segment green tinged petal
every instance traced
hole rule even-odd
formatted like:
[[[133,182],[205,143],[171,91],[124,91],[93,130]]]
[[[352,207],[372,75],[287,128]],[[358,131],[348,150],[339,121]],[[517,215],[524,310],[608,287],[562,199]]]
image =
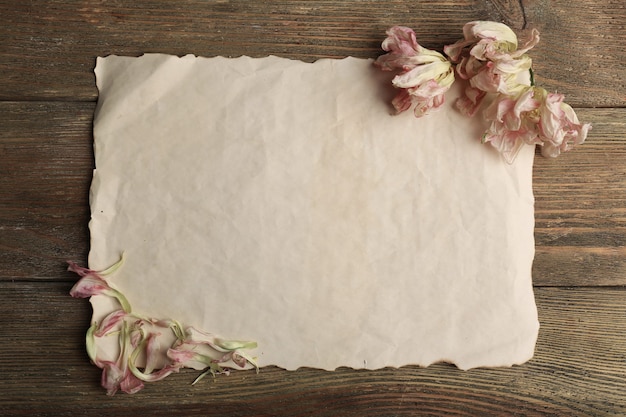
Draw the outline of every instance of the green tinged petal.
[[[517,48],[518,42],[517,37],[511,28],[502,23],[490,21],[479,21],[473,22],[472,31],[475,36],[481,38],[490,38],[496,41],[510,43],[513,49]]]
[[[111,274],[118,270],[123,264],[125,259],[125,255],[123,251],[122,253],[119,261],[108,268],[102,271],[98,272],[98,274],[102,276],[106,276]]]
[[[257,347],[257,343],[252,341],[227,340],[220,339],[216,339],[215,342],[216,345],[224,349],[229,351],[233,351],[239,349],[252,349]]]
[[[127,313],[131,313],[132,309],[130,304],[126,298],[120,291],[113,289],[105,291],[105,294],[114,298],[118,301],[123,310]]]
[[[86,347],[87,353],[90,359],[93,363],[97,363],[97,351],[95,343],[95,338],[94,334],[98,327],[97,323],[93,323],[89,328],[86,334]]]

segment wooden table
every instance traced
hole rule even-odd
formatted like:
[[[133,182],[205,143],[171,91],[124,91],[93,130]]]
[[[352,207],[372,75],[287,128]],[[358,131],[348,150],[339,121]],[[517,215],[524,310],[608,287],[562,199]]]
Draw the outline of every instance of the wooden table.
[[[4,0],[0,6],[0,415],[214,415],[227,416],[504,415],[626,415],[626,108],[626,4],[621,0],[575,1],[406,1],[234,1],[222,0],[136,1]],[[396,23],[414,27],[423,46],[438,49],[460,37],[463,24],[476,19],[504,21],[522,35],[532,27],[540,30],[543,40],[532,52],[538,85],[564,93],[582,120],[594,123],[586,145],[553,161],[537,157],[533,176],[536,201],[536,258],[533,271],[541,328],[534,360],[509,369],[477,369],[465,372],[444,364],[373,371],[338,370],[334,372],[305,369],[291,372],[264,367],[259,374],[243,371],[190,386],[197,372],[181,372],[136,394],[107,397],[99,384],[99,370],[90,364],[83,347],[91,312],[87,301],[69,298],[68,292],[76,278],[64,270],[67,258],[85,263],[88,250],[88,193],[93,165],[91,122],[97,96],[93,72],[96,57],[110,54],[137,55],[146,52],[259,57],[271,54],[308,61],[324,57],[377,57],[385,30]]]

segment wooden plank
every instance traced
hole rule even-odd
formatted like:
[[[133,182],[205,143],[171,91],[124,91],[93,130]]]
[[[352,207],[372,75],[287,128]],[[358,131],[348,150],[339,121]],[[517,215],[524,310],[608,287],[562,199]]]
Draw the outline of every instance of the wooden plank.
[[[0,8],[0,100],[48,99],[95,100],[97,93],[92,72],[96,56],[114,54],[135,56],[149,51],[181,55],[189,53],[205,56],[238,56],[243,54],[257,57],[271,54],[308,61],[320,58],[353,56],[373,58],[381,54],[380,44],[388,27],[398,24],[414,27],[420,42],[426,47],[438,49],[461,38],[464,23],[476,19],[504,21],[522,35],[531,27],[542,31],[542,41],[532,52],[539,84],[566,94],[570,104],[578,106],[624,106],[626,99],[626,50],[622,47],[626,42],[626,11],[623,4],[610,0],[577,3],[576,7],[566,0],[548,2],[495,0],[420,2],[394,0],[383,2],[349,0],[321,2],[287,0],[268,2],[212,0],[114,2],[55,0],[33,0],[28,2],[1,2]]]
[[[65,267],[64,261],[68,259],[86,259],[89,241],[87,223],[89,219],[88,193],[93,165],[92,131],[93,103],[30,102],[10,103],[0,101],[0,197],[0,279],[13,275],[25,279],[49,278],[63,276]]]
[[[1,282],[0,287],[0,311],[3,348],[0,352],[0,413],[4,415],[80,415],[89,414],[129,416],[145,413],[152,415],[260,416],[281,415],[299,416],[310,415],[323,416],[414,415],[418,411],[424,414],[491,415],[539,415],[618,415],[626,413],[626,316],[626,289],[576,289],[538,288],[536,294],[542,325],[535,358],[526,364],[510,368],[476,369],[464,372],[450,365],[438,364],[425,369],[411,366],[370,371],[342,368],[334,372],[306,369],[288,372],[274,367],[262,368],[259,374],[252,372],[235,372],[228,377],[208,378],[195,386],[189,386],[198,372],[185,371],[153,384],[134,396],[120,394],[108,399],[99,384],[99,369],[89,364],[84,350],[84,336],[90,313],[87,301],[71,299],[67,294],[70,285],[66,283],[25,282],[19,283]]]
[[[151,0],[104,2],[97,0],[35,0],[0,2],[0,282],[0,392],[0,415],[210,415],[249,416],[293,415],[344,416],[437,414],[447,415],[626,415],[626,208],[626,68],[626,7],[621,0],[601,0],[590,2],[516,0],[372,1],[333,1],[287,0],[254,2],[242,0]],[[532,28],[540,29],[543,41],[531,52],[538,85],[567,94],[567,102],[577,107],[620,107],[577,110],[581,119],[595,124],[586,145],[554,161],[537,158],[534,171],[537,252],[533,269],[541,326],[536,356],[530,363],[508,369],[480,369],[464,372],[448,365],[360,371],[342,368],[333,373],[305,368],[291,373],[271,366],[258,373],[242,372],[189,386],[197,372],[187,370],[148,387],[137,396],[119,395],[108,399],[99,385],[99,370],[89,364],[84,349],[84,335],[91,314],[87,301],[70,299],[67,294],[76,277],[64,271],[67,257],[84,262],[88,251],[88,191],[93,163],[91,121],[97,95],[93,73],[95,57],[112,53],[135,56],[145,52],[237,56],[265,56],[271,54],[308,61],[326,57],[377,57],[385,29],[396,23],[414,27],[423,46],[438,49],[460,37],[463,23],[476,19],[502,20],[522,35]]]
[[[49,279],[70,278],[63,272],[67,258],[84,262],[88,249],[88,192],[93,164],[91,121],[94,103],[58,102],[0,102],[0,154],[3,160],[0,169],[0,279]],[[534,189],[536,197],[536,231],[537,253],[533,271],[536,285],[626,285],[626,109],[579,109],[581,119],[591,121],[594,127],[587,142],[577,149],[554,160],[537,157],[534,170]]]
[[[531,0],[523,0],[527,28],[537,28],[542,35],[542,41],[531,51],[537,84],[551,91],[557,91],[565,94],[569,103],[574,106],[588,106],[623,107],[626,103],[626,50],[621,46],[626,40],[626,6],[622,0],[582,1],[559,0],[547,2]]]
[[[613,285],[626,285],[626,111],[622,109],[577,109],[579,119],[593,123],[593,128],[585,144],[570,152],[555,159],[536,158],[534,169],[535,218],[536,255],[533,276],[537,285]]]

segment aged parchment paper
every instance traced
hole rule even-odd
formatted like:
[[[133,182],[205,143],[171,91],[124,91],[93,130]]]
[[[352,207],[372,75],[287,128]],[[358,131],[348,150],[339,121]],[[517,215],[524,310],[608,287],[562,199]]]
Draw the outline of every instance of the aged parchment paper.
[[[524,362],[533,356],[538,323],[531,282],[534,219],[531,175],[534,150],[525,146],[513,165],[506,164],[491,148],[480,143],[483,121],[464,117],[451,107],[459,87],[448,93],[444,110],[417,120],[412,114],[390,115],[390,75],[378,71],[369,60],[350,58],[306,63],[274,57],[204,58],[149,54],[138,58],[111,56],[98,59],[96,72],[99,97],[94,124],[96,168],[91,191],[91,269],[101,269],[115,262],[124,250],[127,261],[112,283],[126,295],[136,311],[155,317],[169,317],[225,337],[258,341],[258,363],[292,369],[307,366],[332,370],[341,366],[370,369],[448,361],[463,369],[481,366],[506,366]],[[102,298],[93,297],[94,319],[105,314]]]

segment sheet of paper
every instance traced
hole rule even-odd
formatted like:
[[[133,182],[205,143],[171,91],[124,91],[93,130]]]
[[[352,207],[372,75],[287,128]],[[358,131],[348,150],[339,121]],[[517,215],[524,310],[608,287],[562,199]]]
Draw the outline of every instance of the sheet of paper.
[[[449,91],[444,109],[418,120],[409,112],[392,116],[389,102],[394,93],[389,74],[375,69],[370,60],[350,58],[307,63],[275,57],[205,58],[150,54],[137,58],[112,56],[97,59],[96,76],[100,94],[94,122],[96,168],[92,184],[90,268],[101,269],[113,264],[124,251],[127,263],[111,282],[125,294],[136,311],[155,317],[172,318],[227,338],[258,341],[258,364],[293,369],[306,366],[331,370],[341,366],[371,369],[448,361],[463,369],[481,366],[505,366],[526,362],[533,354],[539,326],[530,277],[534,253],[532,176],[533,148],[525,147],[513,165],[506,164],[493,149],[480,143],[483,121],[462,116],[452,106],[459,87]],[[94,296],[94,319],[106,314],[104,303]]]

